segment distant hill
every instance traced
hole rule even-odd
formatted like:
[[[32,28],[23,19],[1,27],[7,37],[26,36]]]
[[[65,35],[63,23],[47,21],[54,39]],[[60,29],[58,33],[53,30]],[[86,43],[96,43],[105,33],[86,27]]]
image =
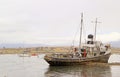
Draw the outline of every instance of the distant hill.
[[[41,47],[54,46],[71,46],[71,44],[70,43],[58,44],[57,45],[55,44],[45,45],[47,44],[31,44],[17,43],[12,43],[8,44],[6,43],[2,43],[1,45],[0,43],[0,48],[18,48],[22,47],[20,48],[33,47]],[[114,47],[120,48],[120,40],[118,41],[114,41],[110,42],[111,46]],[[75,46],[78,46],[77,42],[75,42]]]
[[[16,43],[11,43],[9,44],[2,44],[1,43],[0,48],[18,48],[22,47],[20,48],[33,47],[42,47],[40,46],[44,47],[42,46],[47,46],[49,45],[41,44],[24,44],[20,43],[14,44]]]
[[[119,47],[120,49],[120,40],[118,41],[114,41],[110,42],[113,48],[114,47]]]

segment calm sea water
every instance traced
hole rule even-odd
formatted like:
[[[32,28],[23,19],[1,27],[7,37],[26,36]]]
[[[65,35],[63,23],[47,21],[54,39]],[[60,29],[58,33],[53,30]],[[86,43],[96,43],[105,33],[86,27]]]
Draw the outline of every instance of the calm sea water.
[[[79,66],[58,66],[60,67],[56,66],[50,66],[45,62],[43,58],[45,56],[43,55],[39,55],[39,57],[34,56],[32,57],[20,57],[17,55],[0,55],[0,77],[120,77],[120,66],[118,65],[102,66],[83,66],[85,65]]]

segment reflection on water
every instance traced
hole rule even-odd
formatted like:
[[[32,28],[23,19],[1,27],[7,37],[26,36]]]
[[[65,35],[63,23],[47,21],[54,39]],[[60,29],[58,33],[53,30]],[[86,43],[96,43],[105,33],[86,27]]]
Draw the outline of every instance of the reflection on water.
[[[44,58],[43,60],[44,55],[40,55],[39,57],[34,56],[32,57],[20,57],[17,55],[0,55],[0,77],[45,77],[44,74],[47,70],[49,66],[48,65],[44,60]]]
[[[111,69],[112,77],[120,77],[120,65],[113,65],[115,66],[111,66]]]
[[[80,66],[51,66],[49,67],[47,72],[45,74],[46,77],[111,77],[111,73],[110,68],[109,66],[86,66],[82,65]]]
[[[91,65],[83,66],[85,65],[77,66],[49,66],[45,60],[43,59],[44,55],[39,55],[39,57],[20,57],[17,55],[0,55],[0,77],[120,77],[120,72],[119,74],[120,69],[120,65],[101,66],[95,65],[89,66]]]

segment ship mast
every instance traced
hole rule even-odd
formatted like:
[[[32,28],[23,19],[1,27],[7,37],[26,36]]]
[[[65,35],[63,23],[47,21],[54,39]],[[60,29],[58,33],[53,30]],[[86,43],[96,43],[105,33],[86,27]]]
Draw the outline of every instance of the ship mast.
[[[81,22],[80,33],[79,46],[79,53],[81,53],[81,43],[82,37],[82,33],[83,21],[83,13],[81,13]]]
[[[98,22],[97,17],[95,21],[96,22],[92,22],[95,23],[95,30],[94,37],[94,41],[96,41],[96,37],[97,25],[99,23],[100,23],[102,22]]]

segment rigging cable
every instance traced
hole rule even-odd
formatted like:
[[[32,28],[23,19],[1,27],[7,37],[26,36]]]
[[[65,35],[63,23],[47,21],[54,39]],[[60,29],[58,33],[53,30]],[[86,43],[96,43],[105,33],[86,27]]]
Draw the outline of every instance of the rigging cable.
[[[75,32],[75,36],[73,37],[72,46],[74,46],[76,37],[77,37],[77,33],[79,32],[79,26],[78,24],[77,31]]]

